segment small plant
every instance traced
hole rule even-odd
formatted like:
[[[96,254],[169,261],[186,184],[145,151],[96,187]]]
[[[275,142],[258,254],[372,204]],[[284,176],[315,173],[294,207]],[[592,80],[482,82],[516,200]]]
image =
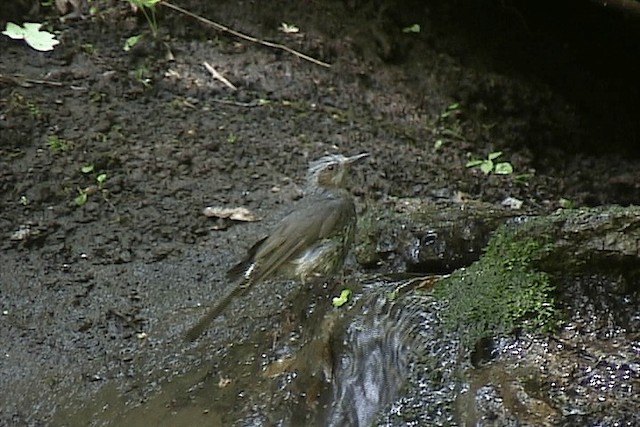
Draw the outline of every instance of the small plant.
[[[149,71],[147,67],[143,65],[142,65],[136,69],[135,74],[135,79],[139,82],[145,87],[150,87],[152,81],[150,77],[149,76]]]
[[[446,107],[441,113],[436,116],[429,126],[431,129],[433,134],[439,141],[436,150],[440,148],[443,143],[453,140],[465,141],[464,131],[460,117],[462,113],[462,105],[458,102],[454,102]]]
[[[152,35],[155,40],[158,36],[158,25],[157,23],[155,7],[160,0],[128,0],[129,2],[135,10],[141,10],[145,17],[151,30]]]
[[[6,30],[1,33],[16,40],[24,39],[27,44],[34,49],[40,51],[48,51],[53,50],[54,46],[60,43],[53,34],[45,31],[40,31],[42,24],[38,23],[24,23],[22,27],[9,21],[6,25]]]
[[[576,206],[574,202],[568,199],[564,198],[560,198],[559,201],[559,206],[564,209],[574,209]]]
[[[404,33],[420,33],[421,29],[421,26],[418,24],[413,24],[413,25],[403,28],[402,31]]]
[[[68,150],[71,148],[71,144],[65,140],[61,138],[56,135],[50,135],[47,139],[46,144],[50,151],[55,152],[63,152]]]
[[[97,174],[96,181],[97,183],[99,188],[102,189],[104,184],[107,180],[108,177],[106,173],[102,173],[98,175]]]
[[[456,102],[448,106],[445,110],[445,111],[440,114],[440,119],[444,119],[448,117],[458,113],[460,110],[460,103]]]
[[[227,143],[231,144],[235,144],[237,142],[238,138],[236,134],[234,133],[230,133],[227,137]]]
[[[75,202],[77,206],[81,206],[85,205],[88,199],[88,195],[89,193],[88,189],[78,189],[78,196],[75,197],[74,202]]]
[[[478,167],[486,176],[491,173],[499,175],[507,175],[513,173],[513,168],[510,162],[493,162],[502,155],[502,152],[491,152],[486,159],[478,159],[467,162],[465,166],[468,168]]]
[[[122,49],[126,52],[130,51],[140,40],[143,36],[141,35],[137,35],[127,38],[127,39]]]
[[[89,196],[95,193],[99,190],[101,190],[104,199],[108,202],[106,195],[107,190],[104,189],[104,185],[108,179],[108,175],[105,173],[99,173],[95,178],[96,185],[92,185],[87,187],[83,189],[78,188],[78,195],[75,197],[74,201],[77,206],[83,206],[88,200]],[[92,164],[89,164],[82,166],[80,170],[84,174],[89,174],[95,172],[95,166]]]
[[[94,166],[93,164],[89,164],[81,167],[81,172],[85,174],[86,174],[90,173],[94,171]]]

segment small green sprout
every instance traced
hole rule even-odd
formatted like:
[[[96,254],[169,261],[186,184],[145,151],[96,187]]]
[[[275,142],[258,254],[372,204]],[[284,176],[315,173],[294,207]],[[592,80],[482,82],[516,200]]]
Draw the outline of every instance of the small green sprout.
[[[486,175],[493,173],[499,175],[507,175],[513,173],[513,169],[512,165],[508,162],[493,162],[502,155],[502,152],[497,152],[493,152],[488,155],[487,159],[478,159],[467,162],[465,166],[468,168],[478,167]]]
[[[575,208],[575,203],[572,201],[568,199],[564,198],[560,198],[559,203],[560,207],[564,209],[571,209]]]
[[[341,292],[339,297],[333,297],[332,302],[333,306],[337,308],[341,307],[348,302],[353,292],[349,289],[343,289]]]
[[[77,206],[81,206],[85,205],[88,199],[88,192],[84,190],[82,190],[78,189],[79,194],[74,200]]]
[[[142,65],[136,69],[135,74],[135,79],[140,82],[143,86],[148,87],[150,87],[152,81],[150,77],[149,76],[149,69],[144,65]]]
[[[61,138],[56,135],[50,135],[47,139],[46,144],[50,151],[55,152],[62,152],[66,151],[71,148],[71,145],[65,140]]]
[[[418,24],[413,24],[413,25],[403,28],[402,31],[404,33],[420,33],[421,29],[421,26]]]
[[[94,165],[92,164],[88,164],[81,167],[81,172],[85,174],[86,174],[90,173],[94,171]]]
[[[448,117],[456,112],[460,109],[460,103],[456,102],[448,106],[444,112],[440,114],[440,118],[443,119]]]
[[[108,177],[106,173],[102,173],[98,175],[97,174],[96,181],[97,183],[99,188],[102,188]]]
[[[123,50],[126,52],[130,51],[141,39],[144,36],[140,35],[136,35],[128,38],[127,38],[123,47]]]

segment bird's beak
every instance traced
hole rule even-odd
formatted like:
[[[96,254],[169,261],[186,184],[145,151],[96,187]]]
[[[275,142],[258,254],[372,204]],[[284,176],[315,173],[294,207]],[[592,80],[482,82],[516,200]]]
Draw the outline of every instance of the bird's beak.
[[[347,164],[351,164],[356,162],[360,160],[369,156],[369,153],[362,153],[360,154],[346,158],[345,161]]]

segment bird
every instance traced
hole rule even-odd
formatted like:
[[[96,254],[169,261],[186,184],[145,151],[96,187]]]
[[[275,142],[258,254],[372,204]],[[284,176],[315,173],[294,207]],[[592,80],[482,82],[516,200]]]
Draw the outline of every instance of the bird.
[[[307,174],[304,195],[297,208],[283,218],[267,236],[257,241],[247,252],[246,256],[227,271],[227,278],[233,283],[228,290],[209,310],[197,324],[188,330],[185,337],[189,341],[193,341],[199,337],[213,320],[218,317],[233,299],[246,293],[255,284],[274,277],[284,277],[305,283],[315,277],[326,277],[336,273],[342,266],[354,239],[357,218],[355,206],[351,193],[345,189],[347,176],[351,165],[369,156],[368,152],[348,157],[338,154],[326,155],[310,163]]]

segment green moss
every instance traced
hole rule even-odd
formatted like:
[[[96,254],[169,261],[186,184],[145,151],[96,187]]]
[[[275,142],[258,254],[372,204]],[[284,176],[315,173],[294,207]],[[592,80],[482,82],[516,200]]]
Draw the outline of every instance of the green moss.
[[[439,284],[434,291],[437,297],[447,299],[449,306],[443,317],[447,326],[460,332],[464,344],[472,344],[481,338],[510,333],[519,328],[531,331],[544,331],[553,328],[556,322],[556,313],[552,285],[548,273],[536,270],[536,262],[548,254],[551,247],[544,240],[521,236],[513,228],[501,227],[491,241],[484,256],[467,269],[461,269]]]

